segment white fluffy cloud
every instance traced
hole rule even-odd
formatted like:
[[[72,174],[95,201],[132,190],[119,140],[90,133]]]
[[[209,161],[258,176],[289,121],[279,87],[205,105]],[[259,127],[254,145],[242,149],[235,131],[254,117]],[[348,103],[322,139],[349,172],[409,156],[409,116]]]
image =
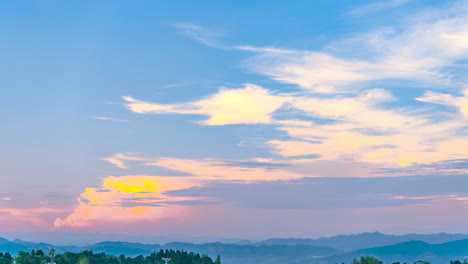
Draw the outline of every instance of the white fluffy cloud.
[[[151,103],[135,99],[124,95],[123,99],[127,102],[126,107],[133,112],[144,114],[171,113],[204,115],[210,117],[200,123],[204,125],[252,124],[265,123],[271,123],[271,117],[272,113],[282,107],[289,99],[288,97],[279,96],[262,87],[251,84],[246,84],[243,88],[237,89],[223,89],[218,92],[203,99],[187,103],[177,104],[163,104]]]

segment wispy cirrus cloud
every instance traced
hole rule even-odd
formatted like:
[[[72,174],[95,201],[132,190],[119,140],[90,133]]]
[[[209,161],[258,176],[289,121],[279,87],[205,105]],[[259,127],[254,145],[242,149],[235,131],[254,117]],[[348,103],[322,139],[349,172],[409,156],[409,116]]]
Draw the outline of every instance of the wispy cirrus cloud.
[[[294,172],[288,169],[292,164],[285,160],[280,160],[261,158],[254,158],[246,160],[231,160],[210,158],[198,159],[185,159],[166,157],[155,157],[138,155],[130,153],[118,153],[113,156],[101,159],[123,169],[128,169],[132,166],[151,166],[164,168],[173,171],[181,173],[186,177],[196,177],[203,180],[212,180],[216,179],[223,180],[259,181],[264,180],[274,180],[281,179],[285,180],[310,176],[314,174],[308,173]]]
[[[466,89],[461,96],[456,96],[449,94],[436,92],[428,91],[422,97],[416,98],[416,100],[429,103],[449,106],[453,107],[462,115],[466,118],[468,118],[468,89]]]
[[[257,53],[255,57],[247,61],[246,67],[255,72],[269,76],[278,81],[297,85],[303,89],[317,93],[340,93],[353,92],[364,89],[372,82],[386,80],[399,80],[412,81],[411,85],[417,87],[437,86],[442,87],[464,87],[463,75],[454,66],[464,67],[463,60],[468,58],[468,42],[466,38],[468,31],[468,4],[464,2],[457,2],[457,4],[447,9],[417,15],[412,19],[408,19],[402,29],[391,29],[387,28],[358,35],[332,43],[322,51],[292,50],[279,48],[242,46],[237,48]]]
[[[440,200],[460,201],[467,196],[463,186],[468,179],[458,176],[440,176],[429,175],[422,177],[395,177],[373,178],[351,178],[347,177],[333,178],[324,177],[296,179],[287,182],[279,181],[255,182],[247,185],[241,183],[211,182],[204,186],[167,192],[169,196],[213,197],[229,203],[234,203],[242,207],[269,209],[280,209],[284,210],[301,209],[326,210],[335,209],[397,207],[409,205],[418,205],[434,203]],[[242,192],[242,196],[236,195]]]
[[[351,10],[346,14],[353,16],[362,16],[371,13],[373,13],[385,10],[399,7],[404,5],[412,1],[413,0],[387,0],[385,1],[377,1]]]
[[[206,28],[200,25],[195,24],[191,23],[176,23],[172,26],[177,29],[178,29],[181,34],[187,37],[195,40],[205,45],[216,48],[223,49],[227,48],[219,43],[218,39],[224,35],[224,33],[220,31]]]
[[[407,167],[401,168],[379,168],[374,171],[375,174],[397,175],[418,174],[446,175],[451,174],[468,174],[468,159],[458,159],[456,160],[445,160],[432,163],[420,164],[417,163]]]
[[[395,80],[405,83],[406,89],[429,87],[436,89],[450,89],[455,93],[465,88],[465,77],[460,70],[465,68],[464,60],[468,58],[468,43],[464,39],[468,32],[468,2],[460,1],[445,9],[416,15],[407,21],[403,29],[384,29],[357,35],[351,38],[332,43],[321,51],[293,50],[274,47],[259,47],[245,46],[237,48],[257,53],[254,57],[246,61],[246,67],[253,71],[270,77],[280,82],[296,85],[305,91],[296,93],[294,98],[288,102],[289,107],[314,121],[292,124],[282,124],[277,129],[287,132],[291,139],[273,139],[267,142],[277,154],[287,157],[310,155],[319,155],[319,159],[338,160],[342,159],[373,163],[389,163],[408,166],[414,163],[431,163],[443,160],[463,158],[468,155],[461,147],[468,138],[460,131],[466,131],[466,122],[450,111],[430,109],[423,106],[406,106],[390,93],[390,89],[374,89],[373,85]],[[425,96],[414,98],[418,101],[452,106],[463,114],[466,107],[465,96],[452,96],[428,91]],[[380,2],[375,7],[389,7]],[[385,3],[394,5],[402,2]]]
[[[103,116],[93,116],[90,118],[98,120],[102,120],[118,122],[128,122],[128,120],[116,118]]]

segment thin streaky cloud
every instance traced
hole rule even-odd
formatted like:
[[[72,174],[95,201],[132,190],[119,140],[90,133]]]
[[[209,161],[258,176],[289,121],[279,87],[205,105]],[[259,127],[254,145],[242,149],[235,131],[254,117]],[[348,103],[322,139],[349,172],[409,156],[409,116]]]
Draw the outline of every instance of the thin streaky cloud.
[[[93,116],[91,117],[92,119],[101,120],[111,121],[118,122],[128,122],[128,120],[116,118],[101,116]]]
[[[161,86],[162,89],[175,88],[191,85],[193,83],[191,82],[180,82],[176,83],[171,83]]]
[[[175,28],[184,36],[197,41],[204,45],[220,49],[228,49],[220,44],[218,40],[223,34],[222,32],[207,28],[196,24],[188,23],[176,23],[172,25]]]
[[[333,43],[333,50],[295,50],[267,47],[238,47],[238,49],[254,52],[256,56],[247,60],[245,64],[250,71],[260,73],[282,83],[294,84],[301,88],[312,92],[328,94],[347,93],[354,93],[358,90],[365,88],[370,82],[390,80],[402,80],[410,82],[413,87],[432,87],[461,89],[465,87],[464,80],[455,69],[464,60],[468,57],[468,43],[465,39],[468,22],[467,18],[468,10],[466,4],[456,8],[454,7],[444,11],[433,11],[414,15],[402,31],[385,28],[364,34],[359,34],[351,38],[341,40]]]
[[[385,1],[380,1],[369,4],[350,10],[347,14],[351,16],[361,16],[381,11],[388,9],[396,8],[406,4],[412,1],[413,0],[383,0]]]

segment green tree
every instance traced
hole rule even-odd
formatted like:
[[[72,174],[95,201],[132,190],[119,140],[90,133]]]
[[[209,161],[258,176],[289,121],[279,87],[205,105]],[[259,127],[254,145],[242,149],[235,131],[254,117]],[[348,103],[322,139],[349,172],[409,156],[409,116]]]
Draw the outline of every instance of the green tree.
[[[80,256],[78,260],[77,264],[90,264],[90,261],[88,257],[84,256]]]
[[[217,255],[216,260],[215,258],[214,264],[221,264],[221,259],[220,255]]]
[[[362,256],[359,260],[354,258],[352,264],[383,264],[383,262],[374,257],[370,256]]]

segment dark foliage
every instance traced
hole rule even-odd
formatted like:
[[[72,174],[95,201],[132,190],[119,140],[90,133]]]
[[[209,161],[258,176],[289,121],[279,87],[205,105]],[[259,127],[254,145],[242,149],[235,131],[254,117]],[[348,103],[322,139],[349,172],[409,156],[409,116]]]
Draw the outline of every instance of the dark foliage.
[[[169,264],[221,264],[221,258],[218,256],[214,261],[207,255],[177,250],[160,250],[159,252],[155,252],[145,257],[141,255],[134,257],[126,257],[124,254],[117,257],[103,253],[96,253],[87,250],[79,253],[66,252],[62,254],[56,254],[52,251],[46,254],[41,250],[33,250],[30,252],[20,251],[14,259],[8,252],[4,254],[0,253],[0,264],[13,264],[13,260],[18,264],[48,264],[52,263],[61,264],[164,264],[165,262],[164,258],[170,258]]]

